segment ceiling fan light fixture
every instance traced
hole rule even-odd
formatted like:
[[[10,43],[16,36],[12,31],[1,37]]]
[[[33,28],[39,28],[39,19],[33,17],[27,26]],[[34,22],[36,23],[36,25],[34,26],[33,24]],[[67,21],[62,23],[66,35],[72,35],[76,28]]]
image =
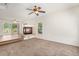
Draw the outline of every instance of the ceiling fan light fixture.
[[[41,13],[45,13],[45,11],[41,10],[42,8],[35,5],[32,9],[27,8],[29,9],[26,10],[31,10],[33,12],[31,13],[29,13],[29,15],[33,13],[34,13],[38,16],[40,12]]]
[[[36,11],[35,11],[36,14],[40,12]]]

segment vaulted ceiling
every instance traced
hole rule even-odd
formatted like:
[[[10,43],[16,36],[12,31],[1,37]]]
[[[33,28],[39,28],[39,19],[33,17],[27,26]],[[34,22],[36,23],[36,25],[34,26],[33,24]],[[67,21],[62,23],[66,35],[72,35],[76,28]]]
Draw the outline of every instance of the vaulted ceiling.
[[[7,19],[7,18],[12,19],[31,19],[36,17],[40,17],[35,15],[35,14],[29,15],[27,14],[31,12],[25,9],[27,8],[31,8],[35,5],[41,6],[43,9],[44,10],[46,11],[46,14],[40,14],[40,16],[44,16],[50,13],[54,14],[52,13],[62,10],[60,11],[65,10],[69,8],[72,8],[76,6],[79,6],[79,4],[75,3],[77,4],[72,4],[62,3],[64,4],[58,3],[42,3],[44,4],[40,3],[36,4],[37,3],[33,4],[35,3],[8,3],[8,7],[4,9],[1,9],[0,7],[0,18]]]

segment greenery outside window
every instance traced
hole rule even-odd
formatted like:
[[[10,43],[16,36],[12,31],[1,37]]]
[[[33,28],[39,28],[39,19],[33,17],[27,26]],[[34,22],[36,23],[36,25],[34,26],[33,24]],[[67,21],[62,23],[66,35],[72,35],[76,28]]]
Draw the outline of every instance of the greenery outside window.
[[[18,28],[17,24],[13,23],[4,23],[4,34],[17,34],[18,32]]]
[[[4,23],[4,34],[11,34],[11,24],[9,23]]]
[[[18,32],[18,28],[17,24],[13,23],[12,26],[12,33],[17,33]]]

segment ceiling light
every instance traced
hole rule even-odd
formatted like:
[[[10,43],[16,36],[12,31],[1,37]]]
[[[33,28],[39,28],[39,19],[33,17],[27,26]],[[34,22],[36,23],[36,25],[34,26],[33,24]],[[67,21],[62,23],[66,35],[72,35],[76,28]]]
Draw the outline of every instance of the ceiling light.
[[[45,11],[41,10],[42,8],[35,5],[34,7],[30,9],[30,8],[25,9],[28,10],[33,11],[29,13],[29,15],[33,13],[35,13],[38,17],[39,13],[47,13]]]

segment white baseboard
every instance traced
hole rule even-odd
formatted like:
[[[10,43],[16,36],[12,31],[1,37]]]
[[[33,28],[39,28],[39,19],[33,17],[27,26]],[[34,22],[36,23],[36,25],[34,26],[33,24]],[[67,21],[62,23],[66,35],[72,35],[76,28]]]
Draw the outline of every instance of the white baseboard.
[[[79,48],[79,40],[78,39],[73,37],[71,38],[58,37],[51,37],[53,38],[48,37],[50,38],[42,37],[37,36],[37,38],[44,39],[45,40],[57,42],[69,45],[78,46]]]

